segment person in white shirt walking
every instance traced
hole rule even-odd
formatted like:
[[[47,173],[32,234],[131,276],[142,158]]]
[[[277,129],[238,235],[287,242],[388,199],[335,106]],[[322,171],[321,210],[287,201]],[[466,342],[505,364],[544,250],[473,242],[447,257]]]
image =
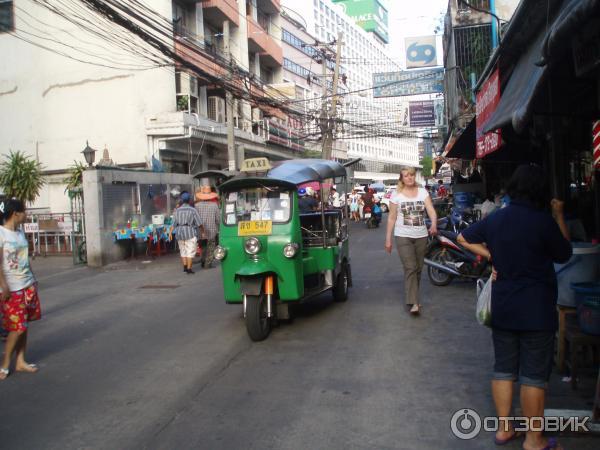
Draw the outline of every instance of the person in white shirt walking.
[[[396,192],[390,200],[390,204],[386,234],[385,249],[390,254],[392,250],[392,235],[395,236],[397,249],[404,268],[405,298],[407,305],[411,306],[410,313],[419,315],[420,309],[419,291],[421,272],[423,267],[427,244],[428,231],[425,222],[425,212],[429,217],[432,223],[428,233],[433,235],[437,234],[437,216],[431,199],[427,191],[416,183],[416,170],[411,167],[404,167],[401,172]]]
[[[4,226],[0,226],[0,287],[1,291],[0,302],[0,308],[2,312],[2,327],[9,332],[5,344],[5,350],[0,371],[0,380],[6,379],[9,375],[12,356],[16,353],[15,372],[21,372],[34,373],[38,371],[37,365],[28,363],[25,358],[29,323],[41,319],[41,310],[36,280],[30,268],[28,251],[29,247],[20,225],[25,222],[26,216],[23,201],[12,199],[5,202],[4,210],[5,218]]]

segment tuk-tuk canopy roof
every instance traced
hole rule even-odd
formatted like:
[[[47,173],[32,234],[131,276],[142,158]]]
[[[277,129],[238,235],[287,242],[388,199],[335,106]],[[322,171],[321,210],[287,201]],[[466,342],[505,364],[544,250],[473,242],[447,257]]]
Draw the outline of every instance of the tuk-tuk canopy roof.
[[[333,178],[346,176],[346,168],[338,162],[334,161],[318,159],[295,159],[293,160],[287,160],[282,162],[268,172],[267,177],[285,180],[298,185],[310,181],[322,181]]]
[[[266,173],[263,177],[239,175],[228,180],[219,187],[220,190],[230,190],[235,189],[258,182],[265,182],[271,185],[278,185],[293,188],[300,184],[312,181],[322,181],[329,179],[346,176],[346,167],[335,161],[316,159],[295,159],[280,162]]]

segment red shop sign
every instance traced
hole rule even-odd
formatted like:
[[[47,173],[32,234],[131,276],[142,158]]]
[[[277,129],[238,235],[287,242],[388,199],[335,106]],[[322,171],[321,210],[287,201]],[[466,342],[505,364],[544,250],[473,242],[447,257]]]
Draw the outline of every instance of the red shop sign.
[[[499,71],[497,68],[486,81],[483,85],[476,98],[476,158],[481,158],[495,151],[502,146],[501,131],[500,129],[484,134],[483,131],[487,122],[498,105],[500,98],[500,92]]]

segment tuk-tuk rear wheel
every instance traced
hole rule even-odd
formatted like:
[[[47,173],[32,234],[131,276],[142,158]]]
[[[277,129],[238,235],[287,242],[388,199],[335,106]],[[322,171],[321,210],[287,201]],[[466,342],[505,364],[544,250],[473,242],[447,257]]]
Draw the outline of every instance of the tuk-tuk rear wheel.
[[[337,277],[336,276],[336,281],[332,291],[333,293],[333,298],[335,302],[345,302],[348,297],[348,288],[349,284],[347,264],[343,264],[339,273]]]
[[[271,320],[267,316],[267,297],[263,292],[258,296],[247,295],[246,316],[245,321],[248,334],[252,341],[261,341],[267,338],[271,330]]]

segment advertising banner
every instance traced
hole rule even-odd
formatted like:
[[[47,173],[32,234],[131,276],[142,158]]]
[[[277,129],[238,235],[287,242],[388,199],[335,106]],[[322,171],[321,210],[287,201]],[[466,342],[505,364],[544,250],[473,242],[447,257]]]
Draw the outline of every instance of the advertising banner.
[[[431,100],[427,100],[425,101],[411,101],[409,105],[410,127],[431,127],[435,126],[435,119],[434,102]]]
[[[444,90],[444,68],[437,68],[435,69],[430,69],[406,71],[377,73],[373,73],[373,97],[378,98],[385,97],[406,96],[433,93],[442,93]]]
[[[366,31],[375,33],[385,43],[389,43],[388,18],[388,12],[386,8],[380,0],[333,0],[333,3],[341,6],[346,15],[352,18],[356,24]]]
[[[415,68],[421,68],[437,66],[437,46],[436,35],[431,36],[413,37],[405,38],[405,50],[406,66],[408,69]]]
[[[502,146],[501,131],[497,130],[484,134],[483,131],[487,122],[496,108],[500,99],[499,69],[496,69],[485,82],[477,95],[476,102],[476,158],[480,159],[489,154],[495,151]]]
[[[444,105],[444,100],[442,97],[441,99],[437,99],[433,100],[434,104],[435,120],[435,126],[437,127],[441,127],[445,126],[446,122],[445,120]]]

